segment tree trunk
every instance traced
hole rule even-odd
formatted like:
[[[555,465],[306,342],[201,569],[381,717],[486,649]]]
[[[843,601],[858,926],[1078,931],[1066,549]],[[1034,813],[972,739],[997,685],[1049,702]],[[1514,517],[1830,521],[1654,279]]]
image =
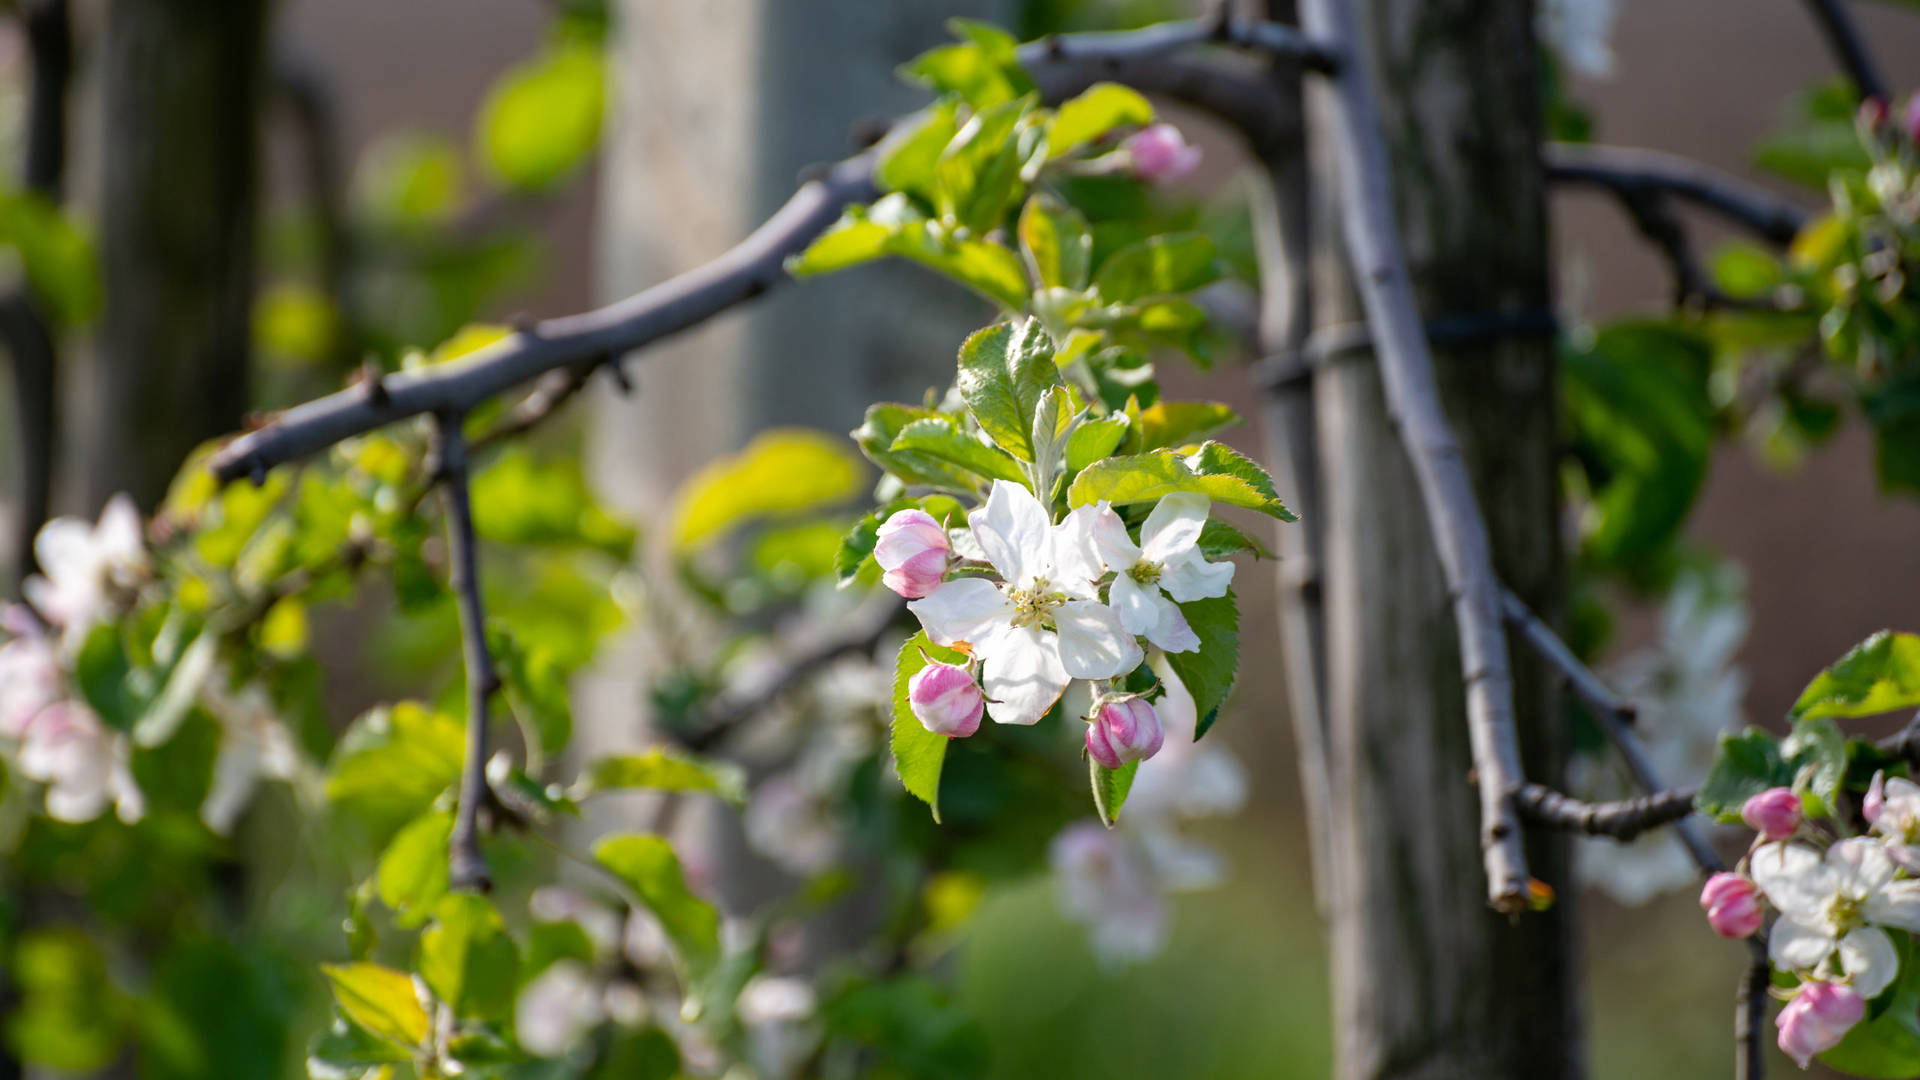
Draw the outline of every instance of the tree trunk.
[[[246,410],[254,272],[264,45],[268,7],[264,0],[116,0],[109,6],[102,61],[104,110],[101,252],[106,299],[95,364],[86,485],[94,505],[114,490],[130,490],[145,507],[157,501],[187,453],[205,439],[238,428]]]
[[[1359,314],[1331,229],[1317,248],[1316,319],[1329,348],[1314,382],[1324,528],[1327,740],[1332,792],[1329,865],[1338,1075],[1349,1080],[1580,1076],[1583,1070],[1565,840],[1543,832],[1527,838],[1531,872],[1560,892],[1553,910],[1507,919],[1488,909],[1455,631],[1449,601],[1406,452],[1384,409],[1381,381],[1361,338],[1337,332]],[[1412,279],[1430,326],[1460,327],[1491,313],[1537,316],[1549,304],[1546,223],[1530,5],[1523,0],[1357,0],[1361,39],[1354,44],[1379,93]],[[1439,388],[1464,448],[1503,580],[1538,611],[1557,612],[1561,582],[1554,438],[1554,359],[1549,336],[1470,329],[1433,333]],[[1561,774],[1566,740],[1552,684],[1531,658],[1515,650],[1516,713],[1528,776],[1552,782]],[[1325,166],[1325,101],[1315,101],[1316,164]]]

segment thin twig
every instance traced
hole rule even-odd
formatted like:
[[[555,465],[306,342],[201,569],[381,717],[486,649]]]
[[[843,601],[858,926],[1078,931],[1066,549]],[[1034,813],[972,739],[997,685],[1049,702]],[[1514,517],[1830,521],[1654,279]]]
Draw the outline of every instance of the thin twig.
[[[1528,783],[1522,786],[1516,801],[1522,816],[1531,822],[1548,827],[1629,841],[1654,828],[1678,822],[1693,812],[1697,788],[1683,788],[1664,790],[1628,800],[1594,803],[1572,798],[1542,784]]]
[[[1808,0],[1808,5],[1836,59],[1863,98],[1876,98],[1883,102],[1892,103],[1889,91],[1868,48],[1862,38],[1843,0]]]
[[[468,698],[467,741],[456,818],[449,840],[450,887],[480,891],[490,888],[488,869],[479,845],[481,807],[490,797],[485,775],[490,699],[499,687],[487,639],[470,498],[467,451],[460,413],[437,413],[436,418],[438,468],[446,510],[452,585],[458,600]]]
[[[1554,631],[1509,590],[1501,590],[1502,616],[1541,659],[1559,673],[1618,751],[1637,786],[1650,796],[1663,796],[1669,791],[1634,725],[1635,710],[1632,704],[1610,690],[1590,668],[1580,661]],[[1722,870],[1725,866],[1696,822],[1683,818],[1673,821],[1677,834],[1698,868],[1707,875]]]
[[[1750,963],[1742,973],[1736,990],[1734,1023],[1736,1080],[1764,1080],[1765,1073],[1764,1042],[1764,1026],[1770,982],[1770,968],[1766,935],[1760,934],[1749,939]]]
[[[1632,192],[1656,193],[1687,201],[1717,214],[1780,247],[1791,243],[1810,217],[1803,209],[1758,187],[1699,162],[1673,154],[1638,148],[1583,144],[1549,143],[1543,148],[1549,179],[1560,184],[1593,186],[1621,195]]]
[[[1302,0],[1302,25],[1314,39],[1331,43],[1345,58],[1331,81],[1330,140],[1343,190],[1339,218],[1375,346],[1390,414],[1409,453],[1452,602],[1465,685],[1471,751],[1481,802],[1481,839],[1490,905],[1504,913],[1527,908],[1529,874],[1514,797],[1524,779],[1514,723],[1512,682],[1489,540],[1460,448],[1442,408],[1429,350],[1401,245],[1390,185],[1392,175],[1369,72],[1346,44],[1356,40],[1352,13],[1346,0]]]

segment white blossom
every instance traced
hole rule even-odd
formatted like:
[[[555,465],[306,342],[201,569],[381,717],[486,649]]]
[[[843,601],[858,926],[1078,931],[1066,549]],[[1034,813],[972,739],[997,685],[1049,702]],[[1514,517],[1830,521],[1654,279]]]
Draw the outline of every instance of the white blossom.
[[[1170,917],[1166,898],[1154,878],[1148,855],[1123,832],[1108,829],[1092,821],[1071,825],[1054,838],[1049,851],[1063,909],[1072,918],[1088,926],[1095,954],[1103,963],[1118,964],[1148,959],[1163,947]]]
[[[771,1080],[782,1080],[799,1075],[820,1040],[820,1030],[812,1021],[817,1008],[816,996],[810,984],[796,977],[759,974],[749,980],[737,998],[737,1014],[748,1031],[751,1056],[763,1075]]]
[[[218,689],[226,684],[225,676],[218,672],[203,691],[202,701],[221,725],[222,738],[214,764],[212,783],[200,810],[203,821],[214,833],[228,834],[248,804],[257,785],[263,779],[294,781],[305,776],[306,762],[288,727],[280,720],[275,705],[262,687],[251,683],[234,694]]]
[[[29,613],[17,605],[9,605],[0,615],[0,622],[15,636],[0,647],[0,737],[19,739],[37,714],[60,699],[65,693],[65,679],[56,647]]]
[[[1053,706],[1072,679],[1108,679],[1127,673],[1139,664],[1143,651],[1112,609],[1098,601],[1095,583],[1102,573],[1091,537],[1094,508],[1082,507],[1058,525],[1051,522],[1046,507],[1023,486],[996,480],[986,505],[968,516],[972,534],[1003,582],[968,576],[945,582],[926,597],[909,604],[932,641],[948,647],[966,643],[981,662],[989,715],[999,723],[1033,725]]]
[[[560,960],[548,967],[527,984],[517,999],[515,1013],[515,1032],[521,1046],[535,1056],[554,1057],[565,1053],[602,1020],[604,1014],[602,987],[584,965],[572,960]]]
[[[144,800],[130,770],[130,749],[124,734],[106,728],[86,705],[71,700],[58,702],[41,710],[25,728],[16,764],[22,776],[46,783],[46,813],[57,820],[76,823],[94,820],[111,805],[124,823],[136,823],[144,814]]]
[[[1235,572],[1232,562],[1208,563],[1202,556],[1197,545],[1210,511],[1210,499],[1194,493],[1175,493],[1160,499],[1141,527],[1141,544],[1135,545],[1118,515],[1105,502],[1098,505],[1093,516],[1093,535],[1103,566],[1116,575],[1109,588],[1109,600],[1127,632],[1143,636],[1167,653],[1199,650],[1201,643],[1176,603],[1225,596]]]
[[[744,814],[744,830],[749,846],[790,873],[803,876],[819,872],[839,861],[843,845],[842,832],[828,800],[805,787],[793,775],[780,775],[768,779],[754,789]]]
[[[56,518],[42,527],[33,546],[42,573],[25,580],[23,594],[38,612],[64,631],[63,646],[70,652],[76,650],[90,628],[105,617],[121,596],[144,581],[150,569],[139,513],[130,497],[122,493],[109,500],[96,525],[73,517]]]
[[[1773,843],[1756,848],[1749,861],[1751,877],[1781,914],[1769,934],[1769,952],[1775,967],[1830,981],[1847,980],[1863,998],[1873,998],[1892,983],[1898,968],[1898,953],[1883,925],[1920,933],[1920,880],[1894,880],[1898,868],[1878,840],[1851,838],[1837,842],[1824,854],[1803,844]]]

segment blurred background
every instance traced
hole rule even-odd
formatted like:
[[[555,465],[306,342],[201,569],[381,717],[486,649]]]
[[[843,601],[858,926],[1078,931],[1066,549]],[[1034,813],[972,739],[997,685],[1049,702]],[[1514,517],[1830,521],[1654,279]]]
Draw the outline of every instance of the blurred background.
[[[1180,13],[1178,5],[1062,0],[848,0],[685,3],[674,0],[620,0],[612,5],[608,129],[598,161],[578,180],[528,198],[468,201],[457,154],[491,85],[547,35],[553,12],[537,0],[287,0],[273,13],[275,47],[324,73],[354,199],[380,199],[381,170],[402,155],[453,153],[437,194],[416,161],[405,200],[509,224],[478,314],[497,320],[565,314],[625,295],[718,254],[785,198],[805,165],[843,156],[863,123],[912,109],[922,94],[892,77],[893,65],[943,40],[946,15],[986,17],[1021,31],[1120,26]],[[1279,663],[1270,565],[1242,566],[1243,664],[1240,686],[1215,732],[1240,756],[1252,783],[1244,812],[1202,829],[1232,864],[1225,888],[1179,899],[1169,948],[1135,967],[1103,965],[1059,908],[1043,867],[1028,881],[993,888],[952,962],[964,1002],[985,1024],[994,1077],[1320,1077],[1329,1071],[1324,936],[1309,877]],[[591,480],[607,503],[645,525],[692,470],[770,426],[798,424],[844,434],[869,400],[912,400],[946,382],[955,345],[988,310],[918,270],[889,264],[787,291],[635,359],[635,397],[592,391],[581,420]],[[1745,677],[1739,705],[1753,723],[1774,724],[1813,672],[1876,628],[1917,629],[1912,597],[1920,593],[1920,502],[1879,492],[1868,436],[1849,412],[1846,429],[1785,471],[1748,446],[1717,450],[1688,535],[1743,567],[1750,628],[1730,661]],[[1679,151],[1815,206],[1806,194],[1753,167],[1754,146],[1780,123],[1792,95],[1829,75],[1831,62],[1797,0],[1618,0],[1608,75],[1570,71],[1566,94],[1587,109],[1599,141]],[[1592,889],[1566,899],[1582,912],[1594,1076],[1612,1078],[1724,1076],[1731,1066],[1731,994],[1745,951],[1707,934],[1688,884],[1630,904]],[[1671,297],[1666,266],[1604,194],[1554,195],[1556,296],[1573,324],[1663,308]],[[276,249],[298,243],[267,227],[254,335],[263,364],[256,404],[284,404],[325,386],[302,364],[302,294],[275,279]],[[645,649],[623,641],[578,688],[580,740],[587,749],[636,744]],[[97,389],[84,379],[65,389],[63,469],[55,509],[92,512],[98,501]],[[1226,400],[1255,421],[1225,437],[1258,460],[1263,442],[1255,393],[1231,356],[1209,374],[1162,364],[1168,395]],[[1920,71],[1920,16],[1898,4],[1859,4],[1859,19],[1899,89]],[[1243,163],[1232,140],[1176,109],[1173,114],[1206,153],[1178,198],[1230,207]],[[343,716],[378,698],[396,674],[372,672],[352,642],[317,642],[335,679],[329,706]],[[276,122],[266,145],[268,209],[306,199],[305,157],[294,127]],[[1602,668],[1661,644],[1661,612],[1629,599],[1600,659]],[[400,281],[368,298],[378,317],[433,333],[434,306]],[[73,167],[81,206],[98,197],[98,162]],[[100,101],[81,101],[78,125],[103,123]],[[1723,235],[1705,219],[1693,224],[1709,242]]]

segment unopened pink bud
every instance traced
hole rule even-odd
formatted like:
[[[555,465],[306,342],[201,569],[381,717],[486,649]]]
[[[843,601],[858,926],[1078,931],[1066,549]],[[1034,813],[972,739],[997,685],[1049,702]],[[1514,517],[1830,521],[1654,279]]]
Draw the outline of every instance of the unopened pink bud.
[[[941,583],[946,572],[950,550],[950,541],[944,528],[931,515],[920,509],[907,509],[893,514],[878,530],[874,555],[884,572],[882,580],[887,587],[903,597],[918,599],[925,596]]]
[[[985,704],[982,692],[966,668],[944,663],[931,663],[909,679],[908,695],[912,712],[930,732],[953,737],[968,737],[978,730]]]
[[[1165,183],[1181,179],[1194,171],[1201,158],[1201,150],[1187,143],[1181,131],[1173,125],[1161,123],[1152,125],[1138,132],[1126,140],[1124,147],[1131,157],[1135,174],[1148,182]]]
[[[1750,937],[1759,930],[1764,920],[1755,883],[1739,874],[1723,872],[1710,876],[1700,896],[1700,905],[1706,912],[1711,927],[1719,936],[1734,939]]]
[[[1904,119],[1906,136],[1910,142],[1920,146],[1920,93],[1916,93],[1909,100],[1906,107]]]
[[[1149,759],[1161,749],[1164,739],[1162,725],[1153,707],[1143,699],[1137,697],[1104,705],[1089,724],[1086,738],[1088,755],[1107,769],[1117,769],[1127,762]]]
[[[1779,1048],[1805,1069],[1814,1057],[1838,1045],[1848,1031],[1864,1017],[1865,1002],[1857,992],[1848,986],[1830,983],[1812,983],[1803,987],[1776,1017]]]
[[[1861,101],[1857,113],[1857,121],[1866,131],[1877,134],[1881,132],[1890,117],[1889,103],[1879,96],[1868,96]]]
[[[1884,809],[1885,799],[1885,780],[1883,771],[1876,771],[1863,800],[1862,813],[1869,826],[1877,823]]]
[[[1792,835],[1801,823],[1802,808],[1799,797],[1786,787],[1775,787],[1749,798],[1742,808],[1741,815],[1743,821],[1769,841],[1781,841]]]

